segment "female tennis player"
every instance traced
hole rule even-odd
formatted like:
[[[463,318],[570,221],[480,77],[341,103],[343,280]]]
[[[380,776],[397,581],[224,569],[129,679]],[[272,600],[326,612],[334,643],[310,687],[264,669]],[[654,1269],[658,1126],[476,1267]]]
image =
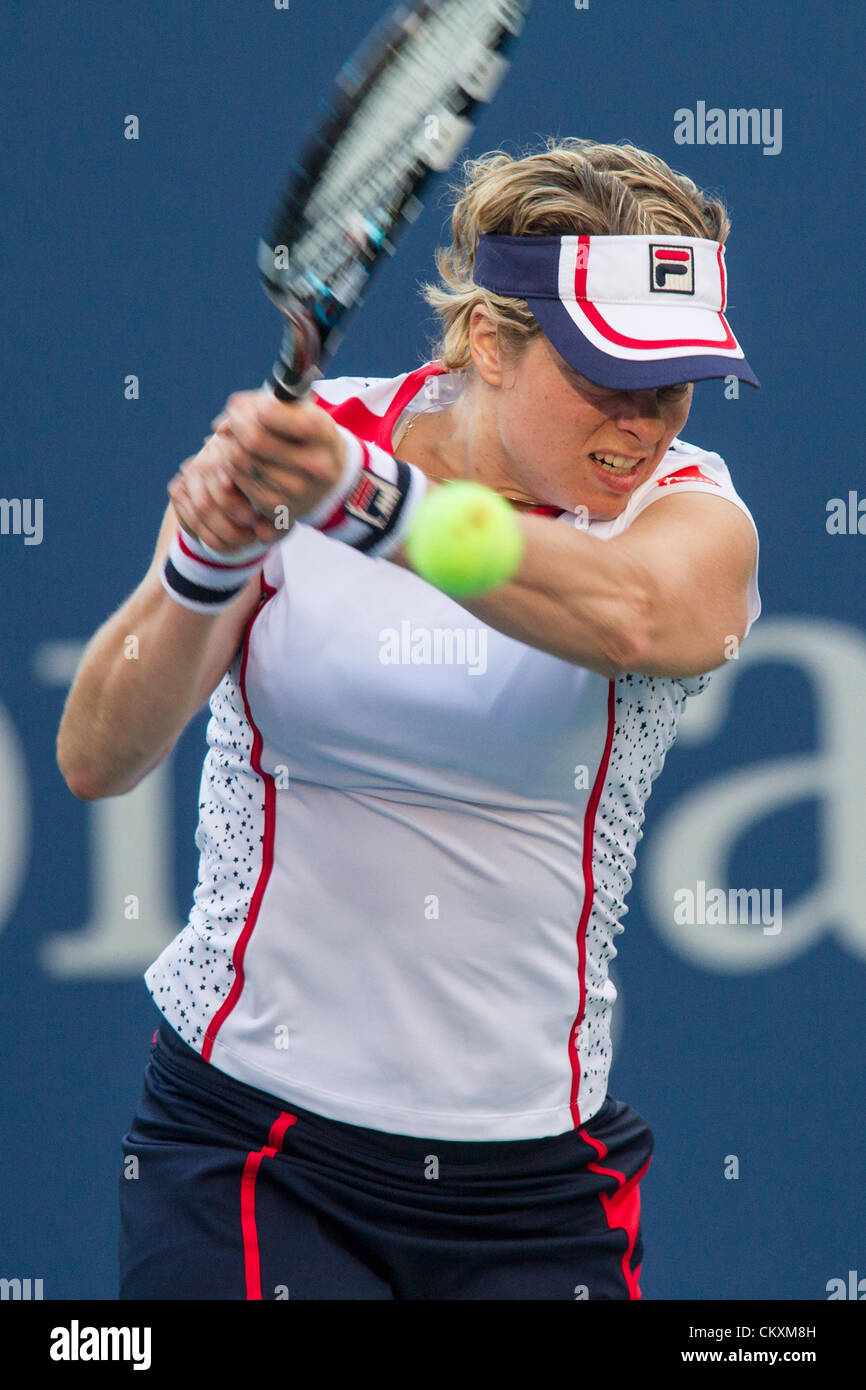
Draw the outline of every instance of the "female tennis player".
[[[145,973],[160,1016],[124,1155],[138,1159],[121,1178],[120,1296],[125,1299],[640,1299],[640,1182],[650,1163],[653,1136],[643,1117],[607,1093],[613,987],[609,977],[649,791],[675,738],[680,714],[759,616],[756,528],[719,455],[681,440],[696,380],[731,376],[758,385],[725,318],[727,211],[642,149],[566,140],[516,158],[501,152],[468,162],[437,284],[425,288],[443,328],[435,359],[398,377],[319,379],[311,401],[283,404],[261,390],[232,395],[201,452],[181,467],[147,578],[90,642],[60,726],[59,761],[72,791],[87,799],[126,793],[164,758],[208,696],[211,714],[200,796],[199,879],[188,924]],[[401,542],[426,491],[453,479],[474,479],[512,500],[526,546],[515,578],[484,597],[457,602],[411,571]],[[139,635],[139,661],[124,660],[124,636]]]

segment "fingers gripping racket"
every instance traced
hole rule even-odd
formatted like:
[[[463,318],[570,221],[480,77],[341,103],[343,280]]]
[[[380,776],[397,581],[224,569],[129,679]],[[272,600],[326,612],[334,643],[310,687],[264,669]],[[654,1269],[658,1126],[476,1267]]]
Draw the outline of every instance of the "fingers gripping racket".
[[[260,244],[258,264],[267,292],[286,318],[282,348],[271,374],[271,387],[280,400],[302,400],[321,373],[319,363],[336,348],[351,312],[361,301],[372,274],[385,255],[393,254],[400,229],[421,212],[421,193],[430,179],[450,166],[472,133],[476,108],[492,100],[509,66],[511,51],[520,34],[532,0],[421,0],[391,11],[343,69],[289,181],[268,236]]]

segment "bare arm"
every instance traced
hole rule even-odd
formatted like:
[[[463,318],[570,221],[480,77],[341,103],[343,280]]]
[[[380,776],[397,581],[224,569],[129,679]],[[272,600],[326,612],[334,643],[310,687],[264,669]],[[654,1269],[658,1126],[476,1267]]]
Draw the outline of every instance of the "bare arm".
[[[257,605],[260,589],[259,577],[251,579],[229,608],[214,616],[194,612],[175,604],[162,587],[158,573],[178,524],[174,509],[169,504],[161,528],[153,562],[138,588],[96,633],[87,646],[66,702],[57,740],[57,761],[69,788],[78,797],[87,800],[119,795],[131,790],[170,752],[186,725],[209,696],[235,657],[247,620]],[[129,636],[137,638],[138,656],[129,658]]]
[[[165,758],[194,714],[208,698],[235,657],[249,619],[258,605],[261,587],[258,572],[228,606],[213,614],[193,611],[175,602],[162,587],[160,572],[178,524],[208,547],[227,558],[253,544],[273,545],[285,539],[295,521],[291,516],[288,527],[276,509],[302,514],[328,493],[344,471],[346,447],[328,414],[310,403],[279,403],[266,390],[233,396],[197,455],[186,460],[167,487],[171,501],[164,518],[152,564],[138,588],[90,640],[68,696],[57,740],[57,761],[71,791],[84,800],[98,799],[128,792]],[[270,413],[298,449],[289,492],[271,492],[252,503],[230,476],[230,431],[226,411],[238,399]],[[137,653],[130,652],[128,637],[137,638]]]
[[[748,585],[757,550],[754,532],[746,515],[726,499],[692,492],[654,502],[623,534],[607,542],[551,520],[521,514],[526,551],[514,580],[478,599],[458,600],[464,608],[490,626],[518,640],[612,679],[625,672],[675,678],[697,675],[721,665],[730,653],[730,637],[740,639],[746,630]],[[402,549],[394,562],[410,567]]]

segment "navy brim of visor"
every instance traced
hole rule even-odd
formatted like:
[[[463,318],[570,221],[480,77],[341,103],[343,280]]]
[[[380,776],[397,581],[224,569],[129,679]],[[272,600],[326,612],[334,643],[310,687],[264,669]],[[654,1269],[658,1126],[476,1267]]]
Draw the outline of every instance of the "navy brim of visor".
[[[587,339],[578,328],[560,300],[549,298],[528,298],[526,302],[547,337],[557,351],[574,370],[595,384],[614,390],[640,390],[714,378],[734,377],[759,390],[760,382],[744,357],[715,354],[682,355],[638,361],[624,359],[602,351]]]

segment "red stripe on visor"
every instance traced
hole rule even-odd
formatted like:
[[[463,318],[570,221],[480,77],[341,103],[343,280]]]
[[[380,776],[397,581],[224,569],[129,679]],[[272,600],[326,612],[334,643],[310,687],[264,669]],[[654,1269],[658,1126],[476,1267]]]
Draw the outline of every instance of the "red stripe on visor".
[[[574,288],[576,305],[599,334],[613,345],[626,348],[661,351],[686,347],[715,349],[737,352],[739,346],[722,313],[717,310],[717,316],[725,335],[720,339],[690,337],[672,338],[635,338],[619,332],[608,323],[588,294],[589,261],[591,252],[589,236],[580,236],[578,240],[578,248],[575,267]]]

